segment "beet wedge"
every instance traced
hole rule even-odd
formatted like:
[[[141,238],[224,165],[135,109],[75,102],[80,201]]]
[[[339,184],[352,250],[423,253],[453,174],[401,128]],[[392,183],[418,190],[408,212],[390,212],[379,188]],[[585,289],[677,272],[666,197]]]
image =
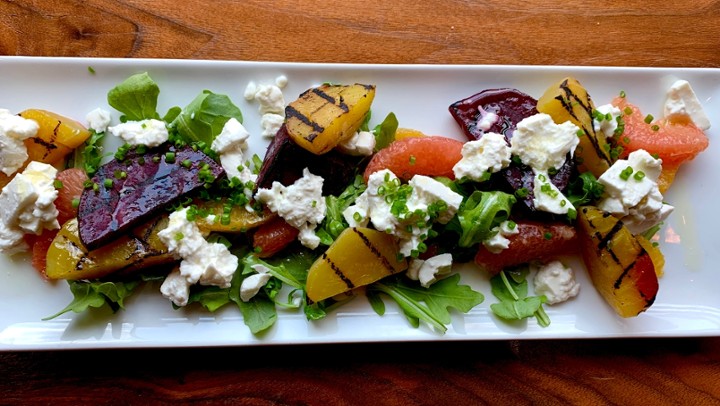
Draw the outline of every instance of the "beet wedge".
[[[295,143],[289,135],[284,124],[268,146],[256,183],[258,188],[271,188],[274,180],[286,186],[290,185],[298,179],[302,177],[303,169],[308,168],[311,173],[324,178],[323,195],[339,195],[352,180],[356,173],[362,173],[363,167],[363,157],[358,157],[343,154],[334,149],[322,155],[316,155],[304,149]]]
[[[187,147],[179,149],[166,144],[142,154],[131,151],[122,162],[116,159],[100,167],[92,179],[93,187],[86,188],[81,195],[78,214],[79,224],[79,237],[83,244],[90,249],[98,247],[111,240],[119,233],[158,212],[181,196],[202,186],[206,182],[198,176],[203,167],[214,179],[225,173],[222,167],[206,154]]]
[[[536,108],[537,102],[534,98],[516,89],[510,88],[486,89],[485,90],[451,104],[449,108],[450,113],[463,131],[469,141],[480,139],[487,132],[494,132],[503,135],[509,144],[517,125],[523,119],[539,113]],[[528,190],[525,196],[520,199],[530,213],[535,213],[533,189],[534,175],[532,169],[524,165],[513,162],[509,167],[502,171],[503,176],[511,191],[522,189]],[[562,191],[566,190],[575,168],[574,161],[569,156],[565,163],[556,172],[550,175],[550,181]],[[488,114],[497,115],[497,120],[487,120]]]

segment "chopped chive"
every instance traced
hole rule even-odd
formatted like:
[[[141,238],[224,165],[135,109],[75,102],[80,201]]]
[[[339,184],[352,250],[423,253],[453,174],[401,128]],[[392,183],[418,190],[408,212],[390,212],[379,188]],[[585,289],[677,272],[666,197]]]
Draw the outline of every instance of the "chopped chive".
[[[629,166],[628,166],[620,173],[619,177],[624,180],[628,180],[629,178],[633,173],[633,168]]]
[[[104,180],[104,184],[105,188],[112,188],[113,186],[113,180],[109,178],[107,178]]]
[[[89,73],[94,74],[96,73],[95,69],[91,66],[88,66],[87,69]]]
[[[648,124],[652,122],[654,118],[653,115],[649,114],[644,118],[644,122]]]
[[[545,232],[544,234],[544,238],[547,240],[551,240],[553,235],[549,232]]]
[[[192,165],[192,161],[190,159],[187,159],[183,160],[182,163],[181,163],[183,167],[188,168]]]
[[[660,128],[659,125],[654,125],[650,128],[654,131],[659,131]]]
[[[80,199],[78,198],[73,198],[71,204],[72,204],[72,208],[78,208],[80,203]]]
[[[63,184],[62,181],[56,179],[53,183],[55,189],[61,189],[63,188]]]
[[[170,163],[174,163],[175,161],[175,153],[173,152],[166,152],[165,155],[165,162]]]
[[[622,98],[626,98],[626,92],[623,90],[621,90],[619,94],[620,97]]]
[[[640,181],[645,177],[645,173],[642,171],[637,171],[633,176],[635,180]]]
[[[632,108],[628,107],[625,107],[624,110],[623,110],[626,115],[632,115],[633,111]]]

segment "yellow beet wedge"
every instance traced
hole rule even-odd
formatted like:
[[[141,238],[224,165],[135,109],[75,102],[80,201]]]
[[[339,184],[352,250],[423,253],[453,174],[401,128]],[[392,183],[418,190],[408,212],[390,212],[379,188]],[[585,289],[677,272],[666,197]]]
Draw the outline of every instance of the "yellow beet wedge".
[[[93,250],[88,251],[79,239],[77,219],[68,220],[58,233],[48,250],[46,274],[49,279],[65,279],[69,280],[92,279],[103,277],[112,273],[128,273],[132,271],[171,262],[175,259],[172,254],[168,253],[167,248],[156,234],[166,227],[168,222],[168,216],[163,216],[152,222],[139,226],[108,244]]]
[[[610,154],[610,147],[605,136],[595,132],[593,122],[593,112],[595,107],[587,91],[576,79],[568,77],[549,87],[543,95],[538,99],[537,106],[538,112],[550,115],[557,124],[569,121],[578,126],[583,133],[580,137],[580,141],[575,154],[579,168],[581,172],[589,171],[597,178],[608,169],[612,162]]]
[[[394,237],[386,233],[368,228],[346,228],[323,255],[314,262],[309,271],[307,279],[306,291],[309,299],[314,302],[326,299],[361,286],[365,286],[390,275],[407,269],[407,259],[397,259],[398,247]]]
[[[303,148],[317,155],[321,155],[331,150],[340,143],[353,135],[358,130],[369,111],[375,94],[375,86],[359,84],[349,85],[339,85],[326,84],[310,89],[301,94],[299,98],[288,105],[285,110],[286,114],[285,125],[292,140]]]
[[[39,130],[35,137],[31,137],[25,141],[29,157],[29,161],[37,161],[46,163],[51,165],[57,163],[73,150],[78,147],[89,138],[90,133],[83,125],[76,121],[49,111],[37,109],[29,109],[18,114],[24,118],[33,120],[37,122],[39,126]]]
[[[32,161],[36,161],[53,165],[60,163],[71,151],[79,146],[89,138],[90,132],[79,122],[49,111],[37,109],[28,109],[19,114],[22,118],[31,119],[37,122],[39,126],[38,132],[34,137],[28,138],[24,142],[28,155],[25,165]],[[13,178],[0,172],[0,188],[4,187]],[[22,172],[23,167],[17,171]]]
[[[277,216],[268,210],[259,212],[255,211],[249,211],[243,206],[229,206],[226,200],[216,201],[211,201],[197,200],[197,205],[199,210],[207,210],[215,218],[211,221],[210,216],[206,217],[198,217],[195,221],[200,231],[204,233],[215,232],[220,232],[237,233],[244,232],[257,227],[267,222]],[[222,218],[226,215],[225,219]]]
[[[592,206],[585,206],[580,209],[578,215],[578,234],[582,250],[583,259],[595,287],[606,301],[621,317],[634,317],[649,308],[654,301],[659,287],[656,267],[661,265],[645,247],[656,250],[652,245],[642,243],[638,240],[645,238],[633,236],[620,220],[610,214]]]

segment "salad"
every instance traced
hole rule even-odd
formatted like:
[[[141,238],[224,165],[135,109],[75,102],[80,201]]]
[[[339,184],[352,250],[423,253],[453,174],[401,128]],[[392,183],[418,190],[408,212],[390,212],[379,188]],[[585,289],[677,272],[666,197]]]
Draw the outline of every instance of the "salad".
[[[652,237],[673,209],[662,198],[678,168],[707,147],[707,120],[688,83],[679,81],[671,90],[664,117],[643,115],[620,90],[611,104],[595,106],[586,89],[571,77],[554,84],[537,100],[517,89],[481,89],[462,100],[448,100],[448,112],[467,135],[467,142],[422,134],[421,129],[403,129],[394,114],[378,119],[372,116],[373,84],[322,84],[286,104],[282,92],[283,77],[274,85],[249,86],[245,96],[259,103],[264,134],[250,135],[242,125],[244,113],[225,95],[206,90],[185,106],[157,112],[159,85],[147,73],[132,76],[108,92],[108,105],[121,114],[120,122],[112,123],[110,111],[93,110],[84,123],[46,111],[2,112],[4,138],[16,141],[3,157],[3,249],[8,255],[31,249],[34,264],[48,279],[66,279],[76,300],[53,316],[100,306],[123,309],[125,300],[143,285],[156,286],[174,307],[203,306],[209,311],[237,305],[252,333],[268,330],[276,321],[278,308],[296,309],[310,320],[323,318],[350,300],[368,300],[379,315],[388,299],[398,303],[412,327],[423,323],[442,333],[450,321],[449,310],[464,312],[486,303],[496,316],[508,320],[534,318],[544,327],[551,323],[543,308],[577,296],[580,288],[562,256],[581,255],[596,287],[621,317],[635,316],[651,306],[659,286],[663,258]],[[453,271],[453,264],[473,262],[479,272],[491,272],[492,299],[463,284],[462,274]],[[245,154],[250,136],[272,137],[265,157]],[[104,145],[111,136],[125,143],[114,152]]]

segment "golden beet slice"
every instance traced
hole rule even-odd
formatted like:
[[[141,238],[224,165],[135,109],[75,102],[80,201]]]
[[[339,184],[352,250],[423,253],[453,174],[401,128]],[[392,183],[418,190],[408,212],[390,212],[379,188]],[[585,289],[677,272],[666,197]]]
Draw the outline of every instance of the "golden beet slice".
[[[407,260],[398,258],[398,247],[394,237],[386,233],[372,229],[358,227],[345,229],[329,248],[311,267],[308,274],[306,290],[308,298],[314,302],[320,301],[361,286],[367,285],[388,276],[402,271],[407,268]]]

